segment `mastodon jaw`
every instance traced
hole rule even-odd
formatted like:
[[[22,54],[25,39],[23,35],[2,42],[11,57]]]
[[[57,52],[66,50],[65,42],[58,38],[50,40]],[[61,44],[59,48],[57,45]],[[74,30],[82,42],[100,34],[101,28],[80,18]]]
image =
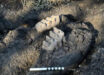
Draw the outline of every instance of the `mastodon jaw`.
[[[53,29],[54,30],[49,32],[49,36],[46,36],[46,40],[44,41],[43,42],[42,49],[44,49],[48,51],[50,51],[54,49],[57,45],[59,42],[60,44],[64,36],[64,32],[59,29],[58,30],[55,26]]]
[[[51,29],[53,27],[54,27],[60,23],[60,17],[58,16],[52,16],[50,17],[46,17],[48,18],[44,19],[37,23],[35,27],[38,32],[42,32],[46,30]]]

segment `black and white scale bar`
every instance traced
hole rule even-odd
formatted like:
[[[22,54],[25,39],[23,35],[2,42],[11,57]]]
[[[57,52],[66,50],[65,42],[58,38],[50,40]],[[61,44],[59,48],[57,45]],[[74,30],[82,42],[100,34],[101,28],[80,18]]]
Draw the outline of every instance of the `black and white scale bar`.
[[[43,68],[31,68],[28,70],[33,71],[58,71],[66,69],[63,67],[45,67]]]

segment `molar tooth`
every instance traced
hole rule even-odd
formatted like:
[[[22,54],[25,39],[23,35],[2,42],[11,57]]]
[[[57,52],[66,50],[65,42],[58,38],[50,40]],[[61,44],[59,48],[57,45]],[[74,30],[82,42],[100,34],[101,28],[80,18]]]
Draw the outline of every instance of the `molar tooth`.
[[[42,48],[49,51],[49,50],[51,51],[58,46],[58,44],[61,45],[62,43],[61,43],[64,36],[64,32],[56,28],[54,28],[57,29],[57,30],[54,31],[55,30],[49,32],[49,36],[46,36],[46,41],[47,42],[46,45],[44,45],[45,43],[43,42],[43,44],[44,46]],[[59,30],[61,34],[58,33]],[[62,34],[63,34],[63,35]],[[44,46],[45,46],[45,47]]]

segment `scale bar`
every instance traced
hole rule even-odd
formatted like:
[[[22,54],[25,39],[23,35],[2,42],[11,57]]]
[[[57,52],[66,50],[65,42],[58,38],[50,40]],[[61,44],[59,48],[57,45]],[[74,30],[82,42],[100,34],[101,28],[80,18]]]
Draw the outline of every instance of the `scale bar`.
[[[29,71],[58,71],[66,69],[63,67],[45,67],[43,68],[30,68]]]

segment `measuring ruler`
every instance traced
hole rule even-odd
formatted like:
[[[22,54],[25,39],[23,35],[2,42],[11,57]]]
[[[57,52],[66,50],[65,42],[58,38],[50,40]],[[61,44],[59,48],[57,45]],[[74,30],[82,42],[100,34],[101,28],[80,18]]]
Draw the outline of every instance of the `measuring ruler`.
[[[44,67],[42,68],[30,68],[29,71],[58,71],[66,69],[63,67]]]

